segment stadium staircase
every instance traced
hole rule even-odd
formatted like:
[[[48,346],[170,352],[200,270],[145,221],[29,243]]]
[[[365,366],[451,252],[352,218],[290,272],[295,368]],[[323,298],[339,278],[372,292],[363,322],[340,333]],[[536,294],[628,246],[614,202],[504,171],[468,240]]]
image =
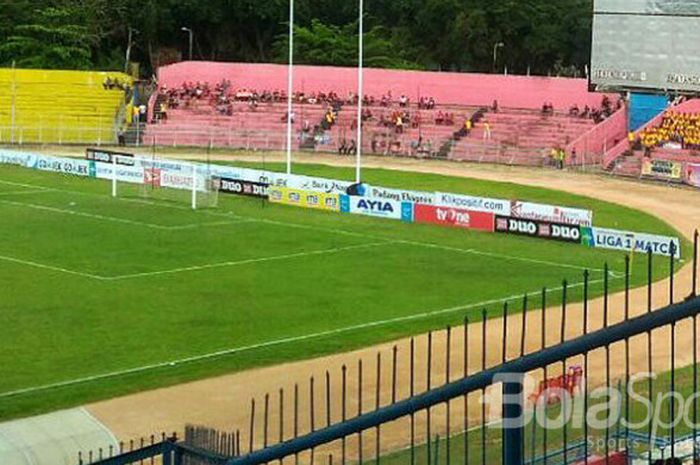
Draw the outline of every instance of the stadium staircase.
[[[488,111],[481,122],[476,125],[468,136],[456,143],[451,154],[451,158],[462,161],[470,161],[538,166],[548,163],[551,149],[558,147],[562,148],[593,127],[595,122],[588,118],[573,117],[566,114],[556,113],[550,116],[544,116],[538,111],[534,110],[502,108],[498,112]],[[490,127],[491,135],[489,139],[484,136],[486,122]]]

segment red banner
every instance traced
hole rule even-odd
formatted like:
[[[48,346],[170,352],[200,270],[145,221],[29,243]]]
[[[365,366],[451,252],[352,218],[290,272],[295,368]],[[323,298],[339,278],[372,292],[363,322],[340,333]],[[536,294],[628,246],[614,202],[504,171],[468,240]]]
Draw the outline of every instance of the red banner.
[[[414,221],[418,223],[427,223],[445,226],[457,227],[492,232],[494,231],[495,216],[493,213],[472,211],[447,207],[419,204],[414,205]]]

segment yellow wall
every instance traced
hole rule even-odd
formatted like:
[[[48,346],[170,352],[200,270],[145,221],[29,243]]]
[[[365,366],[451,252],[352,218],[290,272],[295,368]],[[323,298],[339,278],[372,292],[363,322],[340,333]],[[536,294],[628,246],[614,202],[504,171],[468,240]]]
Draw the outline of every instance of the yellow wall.
[[[125,93],[121,90],[104,90],[103,83],[107,77],[133,85],[133,80],[130,76],[116,72],[59,71],[15,69],[0,69],[0,142],[7,142],[12,139],[17,142],[72,143],[82,142],[91,143],[100,141],[104,143],[116,141],[115,128],[123,124],[125,120],[117,120],[120,111],[125,105]],[[12,130],[12,111],[14,103],[14,134]]]

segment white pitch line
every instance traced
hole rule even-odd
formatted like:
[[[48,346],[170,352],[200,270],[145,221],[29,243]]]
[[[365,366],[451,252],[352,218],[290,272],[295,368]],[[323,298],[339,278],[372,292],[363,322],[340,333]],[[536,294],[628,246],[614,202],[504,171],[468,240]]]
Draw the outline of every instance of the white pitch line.
[[[345,327],[298,336],[294,336],[237,347],[194,356],[95,375],[54,383],[8,391],[0,393],[0,399],[60,388],[149,371],[162,368],[167,368],[183,364],[191,363],[254,350],[341,334],[374,327],[414,320],[419,320],[435,316],[463,311],[512,300],[520,300],[524,295],[531,296],[541,296],[541,290],[520,294],[452,307],[382,320],[357,324]],[[584,282],[583,281],[568,285],[568,289],[584,286]],[[603,279],[589,281],[589,285],[602,283]],[[550,289],[550,291],[562,290],[562,286]]]
[[[0,203],[29,208],[56,213],[77,216],[99,220],[138,226],[167,231],[173,231],[190,229],[194,229],[203,226],[211,226],[229,224],[245,223],[250,221],[233,220],[225,222],[194,223],[184,225],[168,226],[116,217],[89,213],[30,203],[20,202],[0,199]]]
[[[33,190],[11,191],[0,191],[0,196],[4,196],[25,195],[42,193],[46,193],[51,191],[44,189],[40,190]]]
[[[4,200],[0,200],[0,203],[29,208],[56,213],[76,216],[100,220],[133,225],[147,227],[162,230],[166,230],[170,227],[150,223],[109,216],[88,213],[36,204]]]
[[[229,221],[206,222],[200,223],[195,223],[177,226],[168,226],[167,228],[170,230],[177,231],[181,230],[196,229],[202,227],[218,226],[238,224],[242,224],[254,222],[253,220],[233,219]]]
[[[23,187],[36,189],[50,191],[55,189],[52,188],[31,184],[21,183],[10,181],[0,179],[0,184],[5,184],[7,185]]]
[[[43,264],[27,260],[20,259],[12,257],[0,255],[0,259],[5,261],[24,265],[47,270],[59,272],[94,279],[101,280],[105,280],[106,278],[102,276],[67,269],[50,265]]]
[[[557,267],[575,269],[583,271],[584,270],[604,272],[604,269],[583,267],[584,266],[549,261],[498,253],[493,252],[481,251],[477,249],[464,249],[456,247],[442,245],[429,243],[411,241],[407,240],[397,240],[397,242],[406,244],[457,252],[467,254],[472,254],[517,261],[520,261]],[[616,277],[622,277],[616,272],[608,271]]]
[[[394,244],[394,242],[385,241],[375,243],[363,244],[312,251],[301,252],[274,256],[256,258],[234,261],[184,267],[166,270],[121,275],[112,277],[104,278],[108,280],[119,280],[179,273],[197,271],[215,268],[239,266],[243,265],[276,261],[305,257],[314,256],[337,253],[350,250],[355,250]]]

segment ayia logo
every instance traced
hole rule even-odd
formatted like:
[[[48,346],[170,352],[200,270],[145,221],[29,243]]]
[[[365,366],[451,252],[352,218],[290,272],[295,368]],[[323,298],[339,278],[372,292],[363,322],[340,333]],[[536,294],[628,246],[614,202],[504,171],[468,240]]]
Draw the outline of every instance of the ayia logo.
[[[393,213],[394,209],[391,203],[379,200],[360,199],[358,202],[357,207],[361,209],[373,212],[380,212]]]

